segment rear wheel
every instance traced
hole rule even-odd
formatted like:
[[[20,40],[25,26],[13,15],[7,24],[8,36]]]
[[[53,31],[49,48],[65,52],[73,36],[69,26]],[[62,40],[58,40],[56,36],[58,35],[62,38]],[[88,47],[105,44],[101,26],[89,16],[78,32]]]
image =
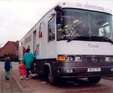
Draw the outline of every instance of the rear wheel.
[[[100,81],[101,77],[102,76],[99,76],[95,77],[88,77],[88,81],[91,83],[98,83]]]

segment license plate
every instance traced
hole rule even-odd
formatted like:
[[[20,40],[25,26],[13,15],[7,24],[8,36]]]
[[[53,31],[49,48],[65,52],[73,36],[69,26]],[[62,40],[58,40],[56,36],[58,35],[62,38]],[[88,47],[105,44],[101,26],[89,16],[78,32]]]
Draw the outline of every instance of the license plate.
[[[101,68],[88,68],[87,71],[90,72],[97,72],[101,71]]]

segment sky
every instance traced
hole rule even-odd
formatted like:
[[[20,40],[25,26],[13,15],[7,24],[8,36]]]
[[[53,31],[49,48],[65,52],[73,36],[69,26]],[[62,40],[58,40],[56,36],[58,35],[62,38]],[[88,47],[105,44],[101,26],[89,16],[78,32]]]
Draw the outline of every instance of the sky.
[[[65,1],[63,0],[0,0],[0,47],[5,45],[8,41],[20,41],[23,37],[37,22],[52,8],[60,1]],[[68,0],[66,1],[77,2],[87,3],[90,4],[100,6],[111,9],[113,12],[113,0],[78,0],[80,1],[74,0]]]

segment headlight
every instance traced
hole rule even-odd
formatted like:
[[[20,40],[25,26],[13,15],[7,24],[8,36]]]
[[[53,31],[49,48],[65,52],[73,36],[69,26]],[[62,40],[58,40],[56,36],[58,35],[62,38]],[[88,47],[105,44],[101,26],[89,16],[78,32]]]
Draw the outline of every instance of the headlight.
[[[74,60],[74,56],[67,56],[67,61],[73,61]]]
[[[110,62],[110,57],[105,57],[105,61],[108,62]]]
[[[113,62],[113,57],[105,57],[105,62]]]
[[[76,62],[82,62],[82,60],[80,56],[76,56],[75,59]]]
[[[66,61],[66,57],[64,56],[58,56],[58,61]]]
[[[59,55],[58,57],[58,61],[62,61],[71,62],[82,62],[82,56],[77,55],[77,56],[72,55],[62,56]]]

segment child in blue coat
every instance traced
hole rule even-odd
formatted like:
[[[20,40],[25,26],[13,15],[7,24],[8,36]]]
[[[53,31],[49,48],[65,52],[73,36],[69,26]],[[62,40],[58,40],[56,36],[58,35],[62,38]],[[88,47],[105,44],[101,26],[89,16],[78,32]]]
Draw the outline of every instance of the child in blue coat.
[[[4,68],[5,68],[6,74],[5,78],[8,80],[9,80],[10,69],[12,69],[12,65],[10,61],[10,57],[7,57],[6,60]]]

